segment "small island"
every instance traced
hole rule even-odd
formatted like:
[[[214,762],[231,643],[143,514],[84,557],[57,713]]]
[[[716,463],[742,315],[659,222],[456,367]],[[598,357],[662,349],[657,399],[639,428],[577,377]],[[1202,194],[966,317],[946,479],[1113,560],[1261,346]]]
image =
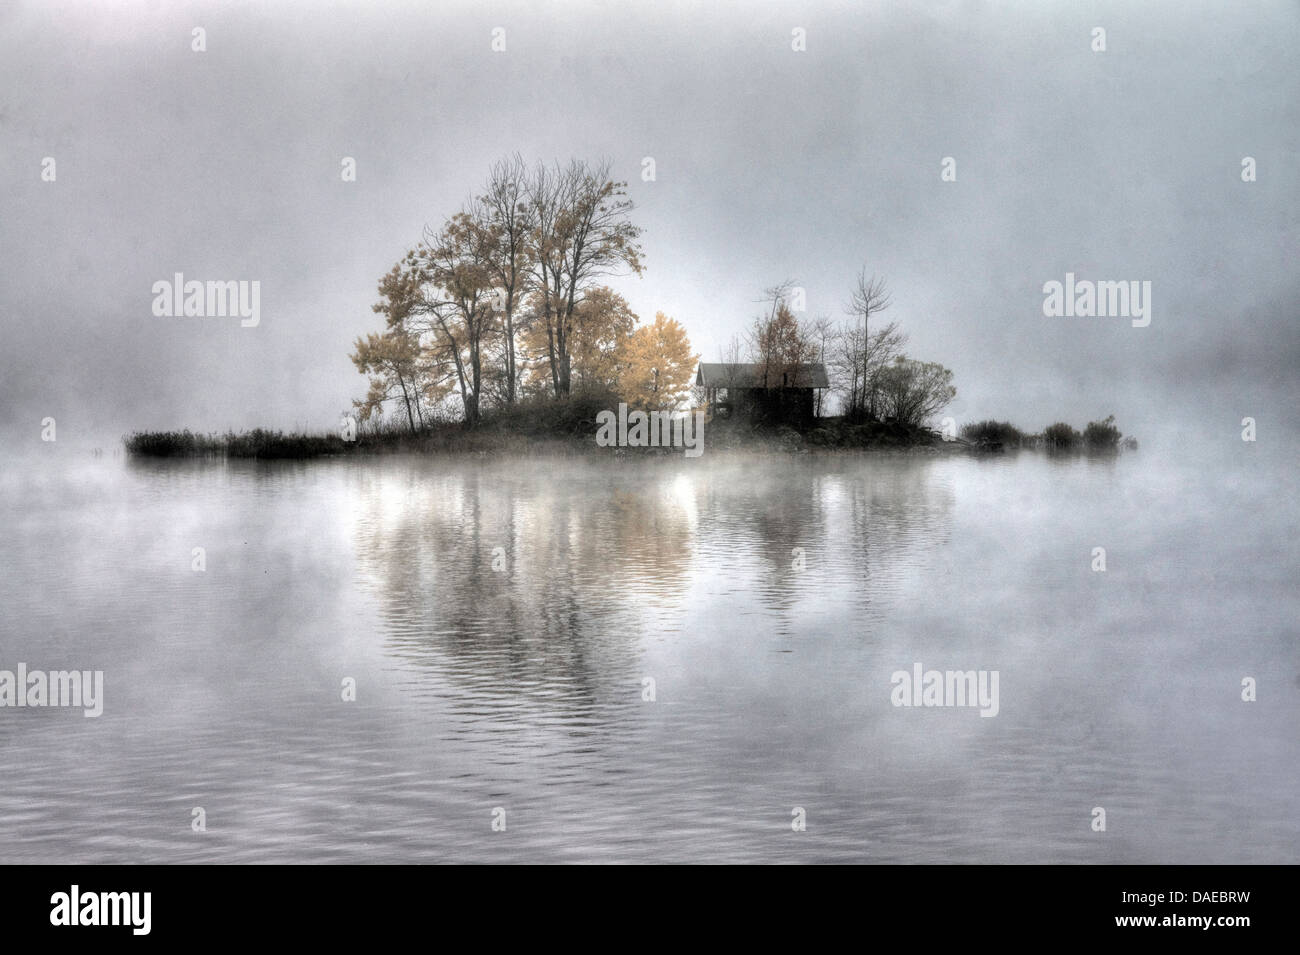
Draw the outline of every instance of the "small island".
[[[341,417],[337,432],[293,433],[260,429],[224,434],[183,431],[136,432],[123,438],[127,452],[140,456],[222,456],[271,460],[382,452],[513,454],[647,453],[729,451],[773,453],[875,450],[992,453],[1028,448],[1057,452],[1111,453],[1137,444],[1121,435],[1112,418],[1088,423],[1081,432],[1061,421],[1031,433],[1001,421],[958,424],[942,414],[956,396],[952,370],[907,354],[908,335],[898,322],[877,320],[893,303],[885,282],[863,268],[849,290],[841,319],[806,315],[804,290],[788,279],[763,291],[761,311],[715,362],[700,362],[682,322],[661,312],[645,323],[607,280],[646,271],[626,184],[612,179],[610,162],[527,165],[518,153],[495,163],[474,199],[424,235],[378,282],[380,329],[357,338],[350,358],[368,388]]]

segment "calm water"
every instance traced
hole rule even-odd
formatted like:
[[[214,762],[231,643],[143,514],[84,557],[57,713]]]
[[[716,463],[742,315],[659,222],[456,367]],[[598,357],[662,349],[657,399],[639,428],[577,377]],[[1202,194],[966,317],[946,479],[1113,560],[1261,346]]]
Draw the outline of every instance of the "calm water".
[[[252,862],[455,861],[1300,862],[1300,675],[1297,516],[1289,463],[1248,445],[1195,461],[1146,450],[1107,461],[885,457],[566,462],[391,459],[305,463],[137,463],[50,449],[0,464],[0,669],[103,669],[105,714],[89,720],[77,709],[0,709],[0,852],[6,862]],[[928,669],[998,670],[1000,712],[891,706],[891,674],[918,662]],[[1258,702],[1241,702],[1241,680],[1258,680]],[[1106,832],[1091,831],[1092,807],[1106,808]],[[193,808],[205,809],[207,832],[191,831]],[[1091,570],[1095,546],[1106,547],[1106,572]],[[793,808],[806,810],[807,831],[791,831]],[[192,570],[192,548],[205,548],[206,571]],[[356,702],[342,700],[344,678],[356,680]],[[493,832],[493,808],[505,809],[506,831]]]

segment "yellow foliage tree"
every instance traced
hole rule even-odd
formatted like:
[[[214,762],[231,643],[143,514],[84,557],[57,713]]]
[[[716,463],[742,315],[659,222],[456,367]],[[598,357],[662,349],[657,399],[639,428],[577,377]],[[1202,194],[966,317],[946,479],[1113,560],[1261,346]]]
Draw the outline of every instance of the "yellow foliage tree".
[[[618,380],[618,354],[636,325],[638,318],[624,298],[608,287],[596,287],[587,292],[574,309],[569,331],[570,378],[572,390],[593,389],[616,389]],[[536,319],[528,324],[522,340],[522,350],[526,366],[535,384],[550,383],[549,340],[550,327]],[[534,316],[540,312],[540,302],[535,295],[530,302]]]
[[[665,411],[683,409],[687,403],[698,354],[693,354],[684,328],[676,320],[658,312],[653,323],[636,328],[625,340],[618,354],[618,393],[632,406],[643,409]]]

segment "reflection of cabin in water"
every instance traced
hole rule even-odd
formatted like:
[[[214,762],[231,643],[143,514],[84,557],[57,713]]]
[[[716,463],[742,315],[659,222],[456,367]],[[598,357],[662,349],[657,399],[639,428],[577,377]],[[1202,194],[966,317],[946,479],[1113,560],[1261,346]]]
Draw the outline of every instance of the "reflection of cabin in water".
[[[696,385],[704,389],[709,412],[712,418],[740,417],[792,424],[806,424],[815,418],[815,390],[829,388],[825,365],[818,363],[787,364],[763,363],[700,363],[697,373]]]

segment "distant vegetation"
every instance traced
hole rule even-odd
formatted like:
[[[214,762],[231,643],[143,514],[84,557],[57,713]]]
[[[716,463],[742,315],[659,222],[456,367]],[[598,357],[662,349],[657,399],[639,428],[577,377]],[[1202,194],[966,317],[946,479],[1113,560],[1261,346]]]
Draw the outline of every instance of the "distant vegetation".
[[[380,329],[355,339],[350,359],[368,385],[335,435],[258,430],[238,433],[138,432],[123,439],[129,454],[160,457],[218,455],[239,459],[303,458],[368,451],[530,452],[540,447],[591,450],[598,413],[626,405],[644,411],[711,413],[719,408],[694,377],[698,360],[683,325],[661,312],[645,323],[605,281],[611,276],[643,274],[642,229],[632,221],[633,204],[608,162],[528,165],[517,154],[494,164],[471,200],[422,236],[378,281]],[[809,366],[824,367],[829,387],[811,388],[811,407],[794,422],[764,411],[745,422],[722,413],[706,427],[706,447],[766,449],[910,447],[997,451],[1022,448],[1116,450],[1122,438],[1111,416],[1079,432],[1060,422],[1033,436],[1006,422],[987,420],[965,425],[957,442],[943,441],[932,425],[957,394],[949,368],[906,355],[907,335],[897,322],[879,320],[892,303],[886,284],[863,267],[844,304],[845,319],[805,315],[807,291],[788,279],[764,291],[762,312],[722,349],[721,365],[753,365],[762,389],[783,389]]]
[[[976,445],[1000,445],[1007,448],[1020,448],[1024,442],[1026,435],[1010,423],[991,420],[984,420],[963,426],[960,432],[962,438]]]
[[[163,432],[135,432],[124,439],[126,450],[135,455],[161,457],[214,455],[241,458],[281,459],[310,458],[328,454],[346,452],[348,445],[341,436],[326,434],[314,435],[255,429],[249,432],[199,435],[188,430]]]
[[[1049,450],[1069,450],[1077,448],[1081,441],[1081,434],[1067,423],[1057,422],[1045,428],[1042,434],[1042,444]]]
[[[488,410],[473,429],[458,421],[428,421],[414,433],[398,418],[373,421],[350,442],[339,433],[288,433],[258,429],[250,431],[202,434],[190,431],[136,432],[122,439],[129,454],[148,457],[220,457],[254,459],[302,459],[362,452],[426,452],[529,453],[537,451],[575,453],[590,450],[597,412],[617,405],[619,398],[598,388],[555,399],[534,396],[522,399],[512,406]]]
[[[226,447],[224,440],[218,436],[198,434],[185,430],[164,432],[136,432],[123,439],[126,450],[132,454],[151,456],[192,456],[206,454],[224,454]]]
[[[671,411],[687,404],[696,361],[683,325],[661,312],[644,324],[623,297],[603,283],[609,276],[642,273],[641,228],[631,220],[634,206],[607,162],[527,166],[518,154],[495,163],[473,199],[422,236],[378,283],[379,300],[372,309],[383,318],[383,330],[356,339],[351,360],[368,381],[367,395],[353,403],[363,425],[385,416],[402,421],[413,436],[453,419],[471,429],[496,421],[536,422],[544,399],[563,405],[579,393],[613,394],[637,409]]]
[[[1041,448],[1051,451],[1064,451],[1113,452],[1122,447],[1127,450],[1137,450],[1138,444],[1134,437],[1125,438],[1114,424],[1115,418],[1111,415],[1101,421],[1089,422],[1082,433],[1065,422],[1057,422],[1047,427],[1039,434],[1025,433],[1008,422],[988,420],[971,423],[962,427],[960,437],[978,450],[1003,450],[1021,448]]]
[[[352,441],[331,433],[310,434],[260,430],[208,435],[189,431],[137,432],[123,439],[129,454],[152,457],[190,457],[213,456],[252,459],[300,459],[357,453],[585,454],[593,452],[597,413],[618,404],[618,395],[591,389],[560,398],[534,396],[485,412],[476,428],[467,427],[462,421],[427,422],[423,428],[411,433],[405,422],[395,418],[373,422]],[[1110,418],[1089,424],[1082,434],[1065,422],[1054,423],[1039,434],[1027,434],[1008,422],[985,420],[962,427],[959,441],[949,442],[929,427],[895,421],[856,422],[845,416],[818,418],[814,427],[802,431],[791,426],[769,427],[754,422],[719,419],[705,429],[705,448],[716,450],[785,451],[930,448],[935,450],[995,452],[1037,448],[1055,452],[1115,453],[1118,449],[1137,450],[1136,438],[1122,436]],[[639,449],[643,453],[680,453],[675,449]]]
[[[1115,419],[1112,415],[1100,421],[1089,422],[1081,434],[1067,423],[1058,422],[1046,428],[1037,442],[1049,451],[1065,451],[1084,450],[1097,453],[1118,451],[1121,446],[1127,450],[1137,450],[1138,444],[1134,437],[1125,438],[1114,423]]]
[[[1122,435],[1114,425],[1114,416],[1112,415],[1099,422],[1090,422],[1086,427],[1083,434],[1083,442],[1089,451],[1117,450]]]
[[[350,359],[368,382],[367,393],[352,404],[363,426],[399,420],[413,437],[452,420],[473,429],[495,422],[535,423],[555,416],[561,434],[570,432],[566,411],[542,411],[544,401],[562,404],[586,392],[610,395],[636,409],[683,412],[701,405],[705,397],[692,387],[697,360],[683,324],[662,313],[644,323],[624,298],[604,283],[609,276],[643,274],[642,229],[633,220],[634,205],[608,162],[528,165],[517,153],[494,164],[470,201],[422,236],[378,282],[379,300],[371,307],[383,320],[382,329],[356,339]],[[843,417],[852,425],[888,424],[921,429],[956,396],[950,369],[905,355],[906,334],[893,322],[877,326],[877,317],[891,305],[885,283],[863,269],[845,304],[847,319],[836,324],[827,316],[805,317],[806,291],[789,279],[765,290],[763,314],[723,349],[722,364],[758,364],[763,381],[783,382],[807,364],[823,364],[833,387],[814,391],[814,415],[820,418],[830,390],[839,397]]]

